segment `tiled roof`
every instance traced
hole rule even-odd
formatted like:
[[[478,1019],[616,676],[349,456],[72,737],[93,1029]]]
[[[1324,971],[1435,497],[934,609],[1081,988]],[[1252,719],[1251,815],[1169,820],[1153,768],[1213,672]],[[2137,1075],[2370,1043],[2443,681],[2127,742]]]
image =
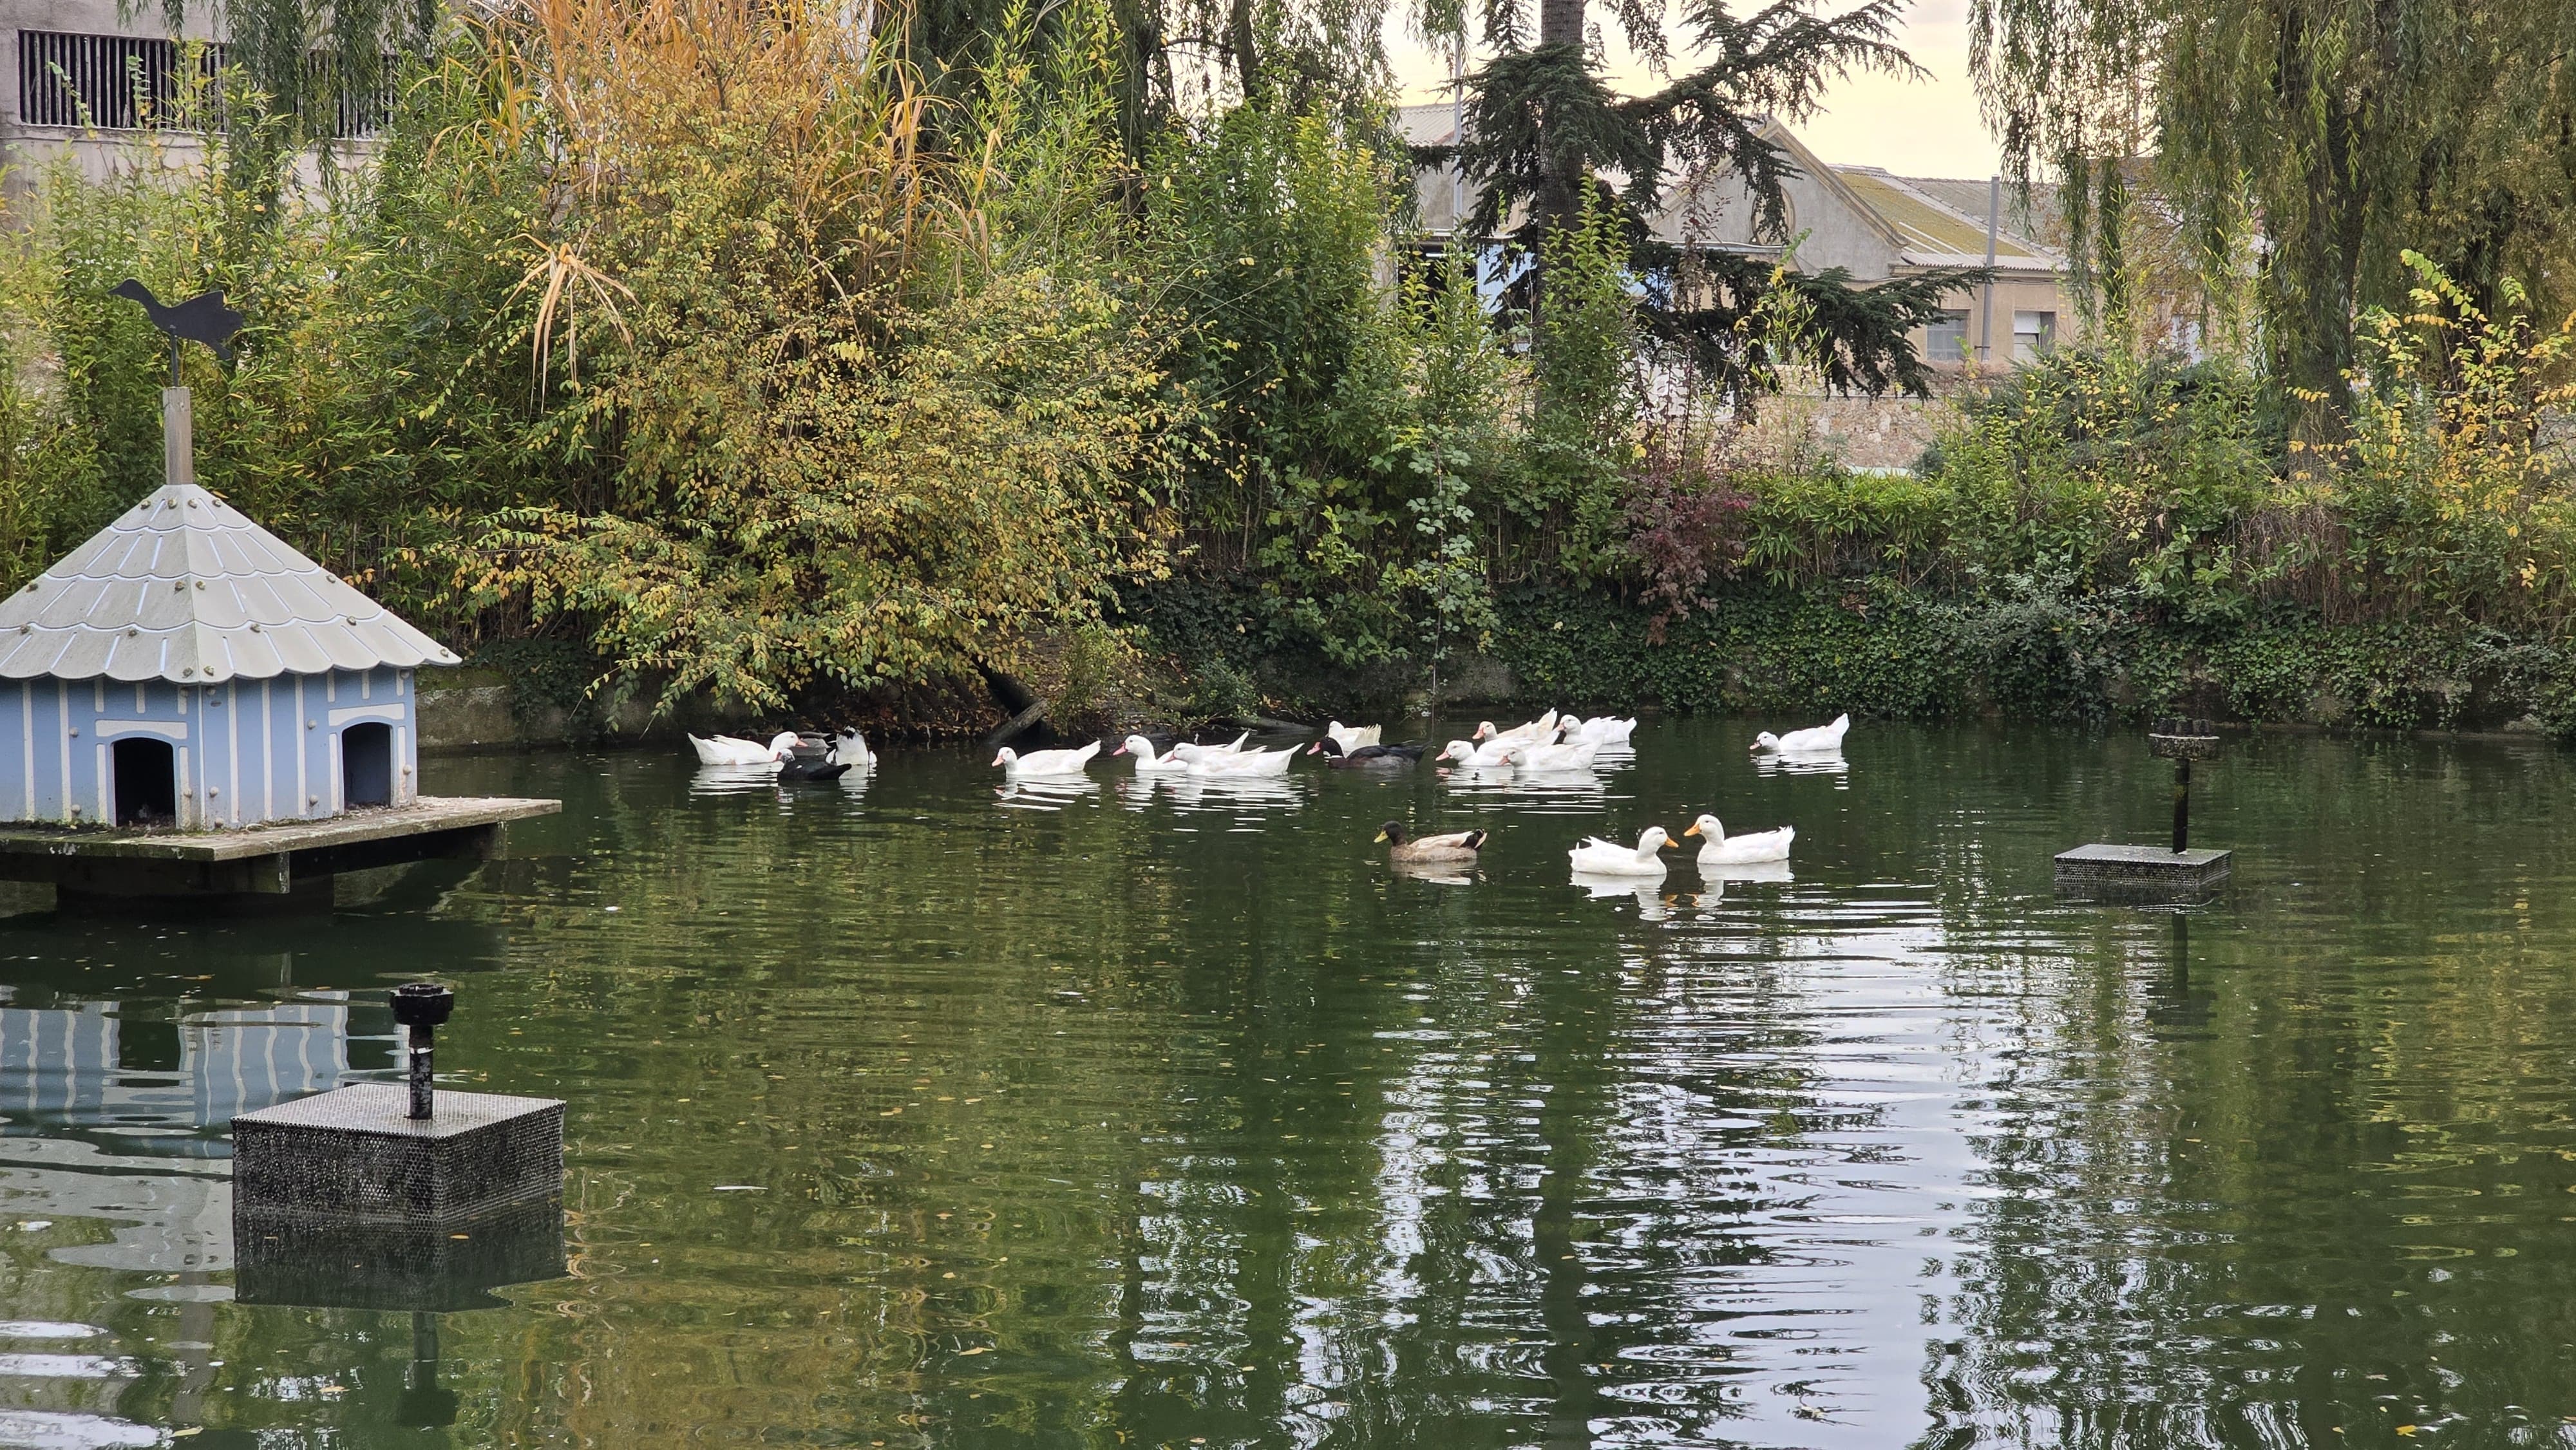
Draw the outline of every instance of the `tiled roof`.
[[[1982,199],[1974,216],[1951,206],[1907,178],[1896,177],[1874,167],[1835,167],[1840,179],[1898,234],[1908,263],[1924,266],[1983,265],[1986,241],[1986,222]],[[1996,228],[1996,264],[2003,269],[2057,268],[2058,258],[2007,225]]]
[[[2001,188],[2002,212],[2001,229],[2047,245],[2063,228],[2063,218],[2058,208],[2059,192],[2054,184],[2034,183],[2026,206],[2009,183]],[[1986,178],[1967,179],[1902,176],[1895,180],[1963,215],[1982,228],[1986,217],[1991,184]]]
[[[1419,146],[1451,145],[1456,132],[1457,108],[1453,102],[1444,100],[1436,102],[1397,107],[1397,129],[1407,144]]]
[[[388,666],[454,665],[458,657],[199,486],[163,486],[0,605],[0,678],[163,680],[191,684]]]

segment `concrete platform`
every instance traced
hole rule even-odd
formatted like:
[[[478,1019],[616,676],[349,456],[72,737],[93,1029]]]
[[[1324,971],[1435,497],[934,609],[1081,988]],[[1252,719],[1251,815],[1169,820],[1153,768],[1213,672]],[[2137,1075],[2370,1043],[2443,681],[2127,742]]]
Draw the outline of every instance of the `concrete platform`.
[[[357,1084],[233,1118],[233,1186],[236,1215],[376,1222],[421,1227],[460,1223],[516,1204],[553,1198],[561,1191],[564,1102],[552,1099],[454,1091],[436,1091],[431,1119],[407,1118],[408,1092],[402,1084]]]
[[[2158,898],[2211,894],[2232,875],[2232,853],[2224,850],[2195,849],[2177,853],[2163,847],[2096,843],[2073,848],[2054,857],[2056,888],[2071,894]]]
[[[330,905],[330,880],[339,873],[434,859],[488,856],[507,822],[560,812],[560,801],[530,798],[423,798],[409,805],[356,812],[321,821],[284,823],[235,830],[182,832],[19,825],[0,826],[0,880],[54,885],[62,908],[129,909],[157,898],[191,904]]]

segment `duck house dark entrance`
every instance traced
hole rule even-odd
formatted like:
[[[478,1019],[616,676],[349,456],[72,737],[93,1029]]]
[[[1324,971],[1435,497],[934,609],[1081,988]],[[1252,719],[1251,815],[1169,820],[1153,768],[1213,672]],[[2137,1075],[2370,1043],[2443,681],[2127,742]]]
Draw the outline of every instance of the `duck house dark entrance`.
[[[390,804],[393,794],[392,727],[380,721],[352,725],[342,733],[343,797],[346,808],[376,807]]]
[[[115,741],[111,748],[114,823],[121,827],[168,826],[177,821],[176,761],[172,744],[166,740],[144,737]]]

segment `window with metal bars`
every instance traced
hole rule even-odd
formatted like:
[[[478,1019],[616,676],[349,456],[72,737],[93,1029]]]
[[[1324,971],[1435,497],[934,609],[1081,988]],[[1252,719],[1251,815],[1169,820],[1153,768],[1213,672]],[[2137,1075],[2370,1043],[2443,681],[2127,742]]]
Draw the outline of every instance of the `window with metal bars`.
[[[18,34],[20,120],[27,124],[119,130],[142,129],[170,124],[181,87],[182,49],[167,39],[22,30]],[[211,78],[221,63],[219,46],[199,47],[200,78]]]
[[[115,130],[149,129],[175,124],[185,53],[195,50],[200,82],[211,83],[225,63],[224,47],[212,44],[185,48],[167,39],[22,30],[18,32],[19,120],[25,124]],[[373,135],[383,127],[396,101],[396,58],[387,56],[375,74],[352,84],[333,84],[337,65],[330,55],[315,52],[306,58],[306,95],[331,98],[331,136],[344,139]],[[220,96],[208,85],[209,102],[220,105]],[[299,96],[294,108],[301,113],[306,102]]]

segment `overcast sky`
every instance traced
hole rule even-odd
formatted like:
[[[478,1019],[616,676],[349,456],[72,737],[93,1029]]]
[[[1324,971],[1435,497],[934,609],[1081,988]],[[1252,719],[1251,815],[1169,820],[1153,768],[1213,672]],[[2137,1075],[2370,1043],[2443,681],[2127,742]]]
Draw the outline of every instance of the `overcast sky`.
[[[1982,122],[1968,71],[1966,32],[1967,0],[1915,0],[1900,43],[1931,76],[1913,83],[1874,75],[1850,79],[1829,93],[1826,110],[1797,128],[1804,142],[1831,163],[1874,165],[1902,174],[1967,178],[1987,177],[1997,165],[1996,145]],[[1405,35],[1400,4],[1388,30],[1388,42],[1406,102],[1442,100],[1448,72],[1445,62]],[[1643,89],[1653,83],[1630,57],[1614,56],[1614,80],[1624,88]],[[1596,17],[1607,7],[1593,6]]]

